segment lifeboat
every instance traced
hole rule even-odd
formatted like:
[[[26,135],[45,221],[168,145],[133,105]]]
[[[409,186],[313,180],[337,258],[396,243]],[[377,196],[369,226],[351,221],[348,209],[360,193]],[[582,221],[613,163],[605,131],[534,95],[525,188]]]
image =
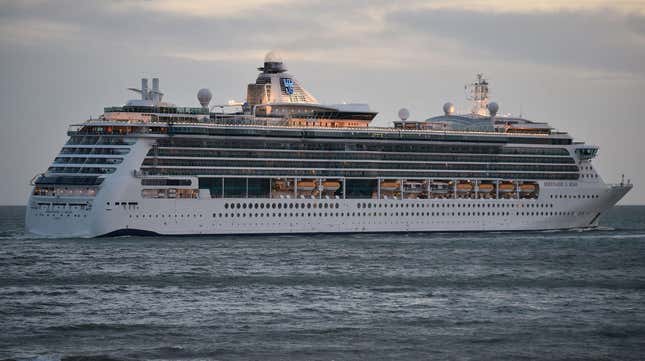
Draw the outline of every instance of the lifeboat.
[[[274,183],[277,188],[285,188],[287,186],[287,182],[284,180],[279,179],[274,181],[276,182]]]
[[[499,185],[499,191],[503,193],[507,193],[514,192],[515,190],[515,185],[511,183],[503,183]]]
[[[536,185],[534,184],[527,183],[525,184],[520,185],[520,191],[524,193],[531,193],[536,191],[537,189]]]
[[[460,183],[456,185],[457,189],[457,192],[464,193],[470,192],[474,189],[473,188],[472,184],[468,183]]]
[[[494,186],[493,184],[485,183],[481,183],[478,188],[480,193],[489,193],[493,191],[494,190]]]
[[[322,184],[324,190],[329,191],[335,191],[339,189],[341,185],[340,186],[340,182],[334,181],[324,181]]]
[[[383,181],[380,186],[382,191],[395,191],[400,189],[400,183],[397,181]]]
[[[409,182],[411,183],[404,183],[404,192],[411,193],[420,193],[424,191],[423,183],[413,182]]]
[[[300,181],[297,183],[298,189],[306,191],[311,191],[315,189],[316,187],[316,183],[312,181]]]
[[[449,191],[449,184],[445,182],[434,182],[432,183],[431,184],[431,191],[432,193],[441,194],[447,194]]]

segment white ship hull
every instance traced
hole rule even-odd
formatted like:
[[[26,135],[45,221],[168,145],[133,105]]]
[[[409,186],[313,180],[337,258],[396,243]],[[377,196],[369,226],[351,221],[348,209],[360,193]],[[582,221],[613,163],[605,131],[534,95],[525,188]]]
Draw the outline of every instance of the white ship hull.
[[[92,237],[123,234],[198,235],[377,232],[519,231],[596,227],[599,215],[614,205],[630,189],[632,185],[602,185],[586,186],[580,182],[568,182],[569,187],[550,187],[540,184],[542,191],[538,199],[409,199],[397,200],[375,199],[241,199],[230,198],[186,199],[143,199],[137,192],[127,193],[127,186],[121,184],[122,189],[103,189],[95,199],[31,196],[26,216],[26,225],[29,232],[39,235],[69,237]],[[563,196],[568,198],[551,198],[552,195]]]

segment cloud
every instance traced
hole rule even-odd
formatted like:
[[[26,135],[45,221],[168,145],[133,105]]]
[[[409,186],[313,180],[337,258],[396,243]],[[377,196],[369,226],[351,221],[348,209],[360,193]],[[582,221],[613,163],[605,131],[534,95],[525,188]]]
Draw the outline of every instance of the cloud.
[[[489,1],[457,0],[387,2],[383,1],[322,1],[304,2],[271,0],[213,1],[185,1],[169,0],[96,2],[62,0],[55,2],[32,1],[20,2],[4,2],[0,14],[0,28],[6,36],[0,40],[33,45],[39,42],[61,42],[61,47],[100,42],[101,46],[112,51],[139,51],[154,55],[213,62],[259,60],[268,49],[281,49],[287,59],[393,68],[423,67],[431,63],[437,65],[468,61],[489,60],[512,63],[528,63],[589,71],[641,75],[645,74],[645,17],[642,3],[629,1],[579,1],[574,4],[564,1],[543,1],[532,4],[503,0]]]
[[[603,10],[607,9],[613,12],[619,12],[625,14],[630,14],[634,13],[645,14],[645,3],[637,0],[579,0],[575,1],[557,0],[526,1],[508,0],[436,0],[432,1],[419,3],[419,8],[432,9],[467,10],[488,13],[512,13],[529,14],[537,12],[583,12]]]
[[[174,15],[182,15],[194,17],[216,18],[223,17],[245,17],[247,13],[265,9],[275,6],[289,4],[294,0],[237,0],[233,1],[225,0],[193,0],[189,1],[181,0],[139,0],[137,1],[119,1],[112,4],[114,10],[125,12],[138,11],[155,12]]]
[[[7,21],[0,23],[0,31],[5,41],[10,42],[24,44],[32,44],[36,45],[42,43],[57,40],[62,41],[79,34],[81,29],[73,24],[54,22],[43,20],[30,19],[18,22],[16,21]]]
[[[642,45],[642,40],[635,29],[645,21],[645,17],[607,12],[566,12],[523,14],[509,13],[482,13],[474,11],[429,9],[424,11],[403,11],[391,14],[389,18],[393,27],[399,27],[411,34],[449,39],[465,48],[473,58],[502,59],[506,61],[527,62],[546,65],[573,67],[645,75],[645,49]]]

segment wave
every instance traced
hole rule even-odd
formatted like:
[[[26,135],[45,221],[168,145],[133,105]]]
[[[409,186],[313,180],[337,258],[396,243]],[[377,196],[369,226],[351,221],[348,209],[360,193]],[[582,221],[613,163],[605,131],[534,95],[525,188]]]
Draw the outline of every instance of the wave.
[[[125,360],[127,359],[112,357],[114,356],[104,355],[75,355],[71,356],[66,356],[62,357],[60,361],[120,361]]]
[[[151,327],[159,328],[164,326],[157,325],[153,326],[145,324],[129,324],[107,323],[80,323],[78,324],[72,324],[66,325],[52,326],[47,328],[48,330],[59,331],[125,331],[143,329],[147,329]]]
[[[139,276],[116,276],[108,274],[101,275],[36,278],[0,278],[0,284],[19,286],[26,284],[33,286],[41,285],[49,287],[72,284],[77,287],[83,285],[117,286],[126,288],[113,292],[122,293],[132,292],[126,286],[158,288],[178,286],[223,291],[255,286],[272,287],[305,287],[309,288],[324,287],[344,288],[343,287],[364,288],[381,293],[404,293],[421,292],[427,294],[429,289],[444,288],[467,288],[471,289],[520,287],[533,289],[566,287],[573,288],[631,289],[640,290],[645,289],[645,282],[633,277],[626,279],[607,278],[601,274],[572,275],[558,274],[541,277],[525,277],[512,273],[494,273],[479,275],[467,274],[437,274],[380,276],[315,274],[309,275],[286,275],[282,276],[266,275],[244,275],[226,276],[209,275],[177,276],[161,275]],[[120,329],[124,327],[146,327],[144,325],[94,324],[90,323],[70,326],[64,326],[73,329]]]
[[[31,358],[20,359],[16,359],[16,361],[122,361],[127,360],[122,358],[118,358],[108,355],[97,354],[93,355],[74,355],[62,356],[51,354],[53,355],[41,355]]]

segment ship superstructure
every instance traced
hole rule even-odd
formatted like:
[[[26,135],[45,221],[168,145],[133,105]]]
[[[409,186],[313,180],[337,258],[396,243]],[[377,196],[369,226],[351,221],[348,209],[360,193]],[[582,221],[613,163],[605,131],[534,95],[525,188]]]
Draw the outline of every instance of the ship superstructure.
[[[270,52],[255,83],[248,85],[246,102],[212,107],[234,107],[229,111],[211,111],[209,90],[199,90],[200,107],[186,108],[163,102],[158,80],[154,80],[151,91],[143,80],[139,98],[119,107],[106,108],[102,117],[71,126],[69,139],[46,172],[34,178],[34,186],[27,209],[26,224],[30,232],[47,235],[89,237],[120,234],[217,234],[532,230],[594,227],[600,215],[631,190],[631,184],[606,184],[592,166],[598,147],[574,142],[568,134],[555,131],[548,124],[529,121],[519,117],[497,116],[498,106],[487,98],[488,84],[481,75],[474,85],[487,87],[470,113],[457,115],[452,104],[444,104],[444,115],[417,122],[397,121],[391,129],[367,126],[376,114],[365,105],[322,105],[288,73],[280,56]]]

